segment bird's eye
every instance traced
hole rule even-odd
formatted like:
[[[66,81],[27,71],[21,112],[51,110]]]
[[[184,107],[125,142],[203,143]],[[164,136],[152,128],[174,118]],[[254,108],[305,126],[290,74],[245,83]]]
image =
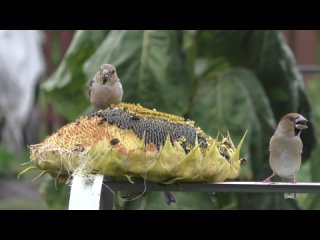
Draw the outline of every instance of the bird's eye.
[[[292,122],[296,122],[294,121],[298,118],[294,117],[291,117],[288,119]]]

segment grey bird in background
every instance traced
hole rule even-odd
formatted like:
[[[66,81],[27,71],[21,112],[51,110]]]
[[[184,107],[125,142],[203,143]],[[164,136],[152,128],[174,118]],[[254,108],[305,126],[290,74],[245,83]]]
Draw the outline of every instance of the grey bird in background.
[[[103,64],[95,75],[93,79],[89,81],[89,91],[90,101],[93,106],[96,110],[105,109],[111,105],[109,104],[116,104],[122,102],[123,92],[122,85],[117,75],[116,69],[113,65],[109,64]]]

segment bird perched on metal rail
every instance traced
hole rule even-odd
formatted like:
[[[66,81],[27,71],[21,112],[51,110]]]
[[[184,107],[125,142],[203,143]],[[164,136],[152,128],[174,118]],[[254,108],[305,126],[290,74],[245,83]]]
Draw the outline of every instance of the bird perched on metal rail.
[[[270,139],[269,150],[270,151],[269,160],[270,166],[273,172],[274,173],[263,181],[266,182],[270,182],[272,177],[276,175],[284,179],[291,180],[292,183],[296,183],[296,176],[295,176],[299,169],[301,164],[301,156],[303,145],[300,136],[302,130],[307,128],[307,119],[300,114],[296,113],[291,113],[282,117],[278,125],[274,134]],[[286,199],[290,198],[294,200],[296,196],[295,193],[284,193],[284,198]]]
[[[121,102],[123,97],[123,90],[122,85],[119,78],[118,78],[115,66],[108,64],[103,64],[95,75],[93,79],[89,81],[89,89],[90,103],[94,106],[95,110],[105,109],[112,104],[116,104]],[[164,192],[164,198],[167,205],[171,205],[171,203],[176,202],[175,195],[171,192]],[[122,194],[124,196],[128,195],[132,197],[132,194],[127,192]]]
[[[123,89],[120,80],[117,75],[116,69],[113,65],[109,64],[103,64],[95,75],[93,79],[89,81],[89,89],[90,103],[94,106],[95,110],[105,109],[111,105],[109,104],[116,104],[122,102],[123,93]]]

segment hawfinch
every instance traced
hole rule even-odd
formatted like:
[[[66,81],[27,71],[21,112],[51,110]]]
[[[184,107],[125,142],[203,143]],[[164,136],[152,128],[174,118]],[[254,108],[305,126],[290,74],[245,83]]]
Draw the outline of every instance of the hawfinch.
[[[301,163],[301,155],[303,147],[303,144],[300,138],[300,134],[302,130],[307,128],[307,119],[300,114],[296,113],[291,113],[284,116],[280,121],[273,136],[271,137],[269,147],[270,154],[269,159],[270,166],[273,172],[271,176],[264,180],[264,182],[270,182],[271,178],[276,175],[284,179],[291,180],[292,183],[296,183],[296,178],[295,176],[300,167]],[[286,199],[290,198],[295,200],[295,193],[284,193],[284,198]]]
[[[90,103],[94,106],[95,110],[105,109],[111,105],[109,104],[116,104],[122,102],[123,92],[122,85],[117,75],[116,70],[114,66],[110,64],[103,64],[95,75],[93,79],[89,81],[89,89]]]

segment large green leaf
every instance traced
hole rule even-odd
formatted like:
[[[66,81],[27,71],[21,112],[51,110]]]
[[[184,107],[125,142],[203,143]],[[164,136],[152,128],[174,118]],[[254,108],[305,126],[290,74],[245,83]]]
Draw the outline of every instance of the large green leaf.
[[[82,70],[82,65],[96,50],[108,33],[108,31],[77,31],[69,48],[64,58],[56,71],[47,81],[42,84],[42,88],[49,97],[58,111],[70,120],[74,120],[88,106],[89,102],[87,95],[88,89],[87,83],[89,79],[87,79]]]
[[[265,164],[265,159],[268,152],[269,139],[275,126],[275,122],[272,110],[267,97],[261,85],[256,77],[250,72],[245,69],[240,68],[227,71],[219,77],[203,82],[200,87],[194,100],[194,106],[191,112],[191,118],[208,133],[214,136],[220,131],[224,136],[229,131],[236,145],[239,142],[245,131],[248,130],[248,134],[246,138],[246,143],[242,151],[247,153],[249,161],[247,165],[257,165],[258,168]],[[250,143],[253,151],[249,151]]]

